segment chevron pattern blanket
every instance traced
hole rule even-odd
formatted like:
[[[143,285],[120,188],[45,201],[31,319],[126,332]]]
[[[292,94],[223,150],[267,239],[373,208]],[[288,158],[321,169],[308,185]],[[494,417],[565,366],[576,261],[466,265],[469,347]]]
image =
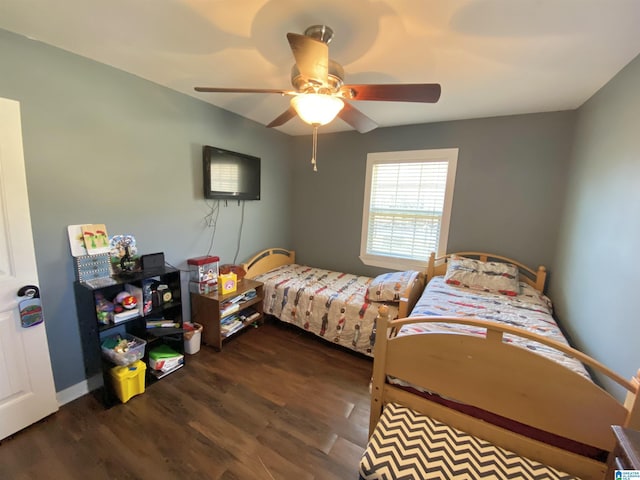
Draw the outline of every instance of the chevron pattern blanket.
[[[462,480],[491,479],[573,479],[577,478],[554,469],[501,448],[397,404],[390,403],[385,406],[383,413],[362,457],[359,470],[360,480],[413,480],[458,479]]]

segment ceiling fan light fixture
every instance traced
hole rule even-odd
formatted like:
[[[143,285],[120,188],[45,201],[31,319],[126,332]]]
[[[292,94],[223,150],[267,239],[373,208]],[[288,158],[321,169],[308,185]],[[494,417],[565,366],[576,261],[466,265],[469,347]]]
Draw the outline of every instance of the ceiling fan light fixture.
[[[339,98],[331,95],[311,93],[306,93],[294,96],[291,100],[291,104],[296,111],[299,117],[305,122],[311,125],[324,125],[332,121],[342,109],[345,103]]]

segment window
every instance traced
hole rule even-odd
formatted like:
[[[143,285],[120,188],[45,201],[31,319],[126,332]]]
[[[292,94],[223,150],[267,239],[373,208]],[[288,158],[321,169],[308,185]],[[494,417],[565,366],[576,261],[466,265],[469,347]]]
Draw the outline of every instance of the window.
[[[365,264],[394,269],[423,269],[431,252],[442,256],[446,250],[458,152],[458,148],[426,150],[372,153],[368,154],[360,258]]]
[[[210,168],[210,191],[237,192],[241,191],[240,182],[240,166],[236,163],[211,163]]]

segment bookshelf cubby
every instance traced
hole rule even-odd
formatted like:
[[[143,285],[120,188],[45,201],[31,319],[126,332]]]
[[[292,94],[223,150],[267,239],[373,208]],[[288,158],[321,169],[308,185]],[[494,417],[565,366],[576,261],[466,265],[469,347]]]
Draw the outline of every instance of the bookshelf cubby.
[[[219,295],[218,291],[205,294],[191,293],[191,305],[193,321],[202,325],[202,340],[204,344],[211,346],[217,351],[222,351],[223,342],[249,326],[263,321],[263,306],[264,288],[262,282],[245,278],[238,282],[237,291]],[[254,314],[244,319],[240,319],[236,329],[227,331],[231,322],[235,320],[233,316],[238,317],[243,314]],[[255,296],[248,299],[244,298],[247,293],[255,290]],[[237,307],[228,308],[230,305],[237,305]],[[234,303],[232,301],[238,298],[242,298]]]
[[[148,366],[148,351],[161,343],[169,345],[178,353],[184,354],[182,307],[181,302],[181,278],[180,271],[173,268],[161,267],[156,269],[137,272],[124,277],[112,277],[75,282],[74,287],[80,334],[82,345],[85,373],[90,384],[90,389],[95,391],[106,407],[119,403],[114,393],[110,371],[116,365],[102,356],[101,343],[106,337],[118,334],[129,334],[139,338],[146,342],[143,360]],[[98,321],[96,306],[98,295],[110,301],[129,285],[141,290],[142,284],[148,281],[155,281],[166,286],[171,295],[152,303],[145,314],[136,313],[137,309],[117,323],[102,324]],[[147,321],[161,318],[173,327],[147,329]],[[146,373],[146,386],[150,385],[160,378],[148,367]],[[98,379],[99,384],[93,388],[94,379]]]

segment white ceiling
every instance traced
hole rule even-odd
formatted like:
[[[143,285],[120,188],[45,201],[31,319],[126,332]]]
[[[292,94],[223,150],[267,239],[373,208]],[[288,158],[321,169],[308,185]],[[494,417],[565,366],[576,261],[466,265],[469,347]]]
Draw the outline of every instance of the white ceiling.
[[[396,103],[360,101],[352,104],[382,126],[388,126],[577,108],[640,53],[640,0],[199,0],[1,0],[0,5],[0,28],[79,54],[200,99],[266,125],[288,107],[289,98],[274,94],[227,94],[195,93],[193,86],[239,87],[289,89],[293,58],[286,39],[286,32],[302,33],[312,24],[327,24],[335,31],[329,54],[345,68],[345,83],[441,83],[443,95],[437,104]],[[310,127],[296,117],[278,129],[290,135],[310,134]],[[337,119],[320,132],[351,130],[350,126]]]

